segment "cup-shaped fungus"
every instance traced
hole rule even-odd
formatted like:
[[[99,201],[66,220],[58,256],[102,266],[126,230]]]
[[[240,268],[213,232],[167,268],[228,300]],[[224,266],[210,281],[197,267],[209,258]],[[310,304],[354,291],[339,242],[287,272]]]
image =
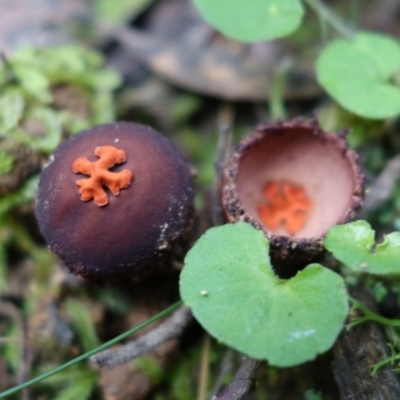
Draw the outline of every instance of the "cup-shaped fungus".
[[[255,134],[238,144],[233,155],[224,171],[222,190],[222,205],[226,219],[230,222],[245,221],[264,231],[271,244],[271,255],[274,263],[280,271],[291,266],[299,269],[322,253],[324,236],[331,226],[347,222],[354,219],[356,211],[360,208],[364,194],[364,177],[357,163],[357,153],[348,149],[345,137],[346,133],[328,133],[323,131],[314,117],[307,121],[297,118],[291,121],[259,125]]]
[[[85,130],[67,140],[55,152],[43,170],[39,184],[36,214],[40,229],[50,247],[74,273],[95,281],[115,281],[135,279],[164,264],[171,252],[180,246],[191,227],[193,212],[193,192],[190,168],[177,148],[165,137],[151,128],[134,123],[119,122],[96,126]]]

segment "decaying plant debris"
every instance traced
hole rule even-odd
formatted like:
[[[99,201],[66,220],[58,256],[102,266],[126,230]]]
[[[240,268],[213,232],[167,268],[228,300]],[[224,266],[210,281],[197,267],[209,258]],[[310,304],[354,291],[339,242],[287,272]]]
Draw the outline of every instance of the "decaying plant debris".
[[[106,0],[96,0],[89,4],[82,0],[36,0],[29,6],[22,0],[0,3],[0,392],[60,365],[139,324],[179,300],[178,284],[185,253],[208,228],[246,218],[233,193],[238,165],[228,159],[240,160],[257,123],[260,138],[270,127],[291,129],[295,123],[314,132],[340,132],[350,127],[348,150],[343,134],[337,135],[355,178],[346,203],[351,209],[341,210],[332,223],[344,223],[355,217],[363,201],[365,172],[367,192],[359,217],[369,221],[377,233],[377,244],[385,233],[400,230],[399,152],[400,148],[398,116],[384,120],[366,120],[344,110],[328,97],[317,82],[310,54],[321,46],[319,19],[310,12],[297,35],[272,42],[245,44],[227,38],[206,23],[188,0],[146,0],[123,7]],[[155,279],[148,275],[135,279],[126,271],[117,279],[95,279],[96,284],[71,274],[65,264],[49,252],[34,217],[39,174],[58,145],[85,128],[117,120],[143,123],[163,132],[183,153],[186,179],[194,181],[194,222],[191,205],[187,206],[182,241],[176,239],[174,256],[161,257],[164,267]],[[398,367],[400,334],[398,328],[368,322],[342,332],[333,348],[309,362],[293,368],[278,368],[242,355],[211,338],[194,319],[191,310],[183,305],[171,314],[118,345],[92,357],[89,363],[80,363],[23,391],[22,399],[58,399],[72,396],[78,399],[208,400],[297,399],[400,399]],[[252,223],[267,232],[277,269],[287,264],[290,271],[281,275],[288,278],[321,252],[326,228],[316,235],[319,243],[306,249],[299,235],[315,209],[315,195],[300,182],[272,179],[268,188],[264,181],[259,193],[263,194],[251,212],[264,215],[264,223]],[[400,288],[397,278],[372,279],[363,272],[356,276],[341,268],[332,257],[325,255],[321,263],[344,275],[352,297],[385,318],[400,318]],[[361,29],[397,35],[399,27],[399,4],[394,0],[386,0],[348,9],[348,2],[337,0],[325,3],[342,18],[357,15]],[[277,224],[271,212],[271,203],[283,203],[286,195],[295,199],[297,216],[289,226],[284,218]],[[353,307],[346,324],[363,315],[361,310]],[[241,177],[244,187],[255,174],[251,171]],[[122,163],[109,168],[113,171],[125,168]],[[372,369],[383,361],[382,367],[371,376]],[[73,182],[78,201],[80,188]],[[353,149],[361,155],[356,163]],[[136,171],[134,166],[132,183],[134,188]],[[109,203],[115,200],[107,190]],[[81,275],[91,278],[93,272]]]

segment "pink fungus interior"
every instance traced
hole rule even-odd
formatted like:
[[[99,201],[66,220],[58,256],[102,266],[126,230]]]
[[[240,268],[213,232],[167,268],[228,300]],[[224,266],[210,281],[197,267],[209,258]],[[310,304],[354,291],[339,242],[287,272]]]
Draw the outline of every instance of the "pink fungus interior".
[[[281,132],[266,134],[262,140],[246,150],[245,154],[240,162],[237,180],[237,192],[245,212],[253,218],[262,222],[259,213],[259,204],[267,202],[263,191],[267,183],[280,181],[294,184],[303,188],[312,203],[312,209],[307,211],[307,218],[303,226],[295,232],[288,233],[284,222],[271,232],[277,235],[289,235],[295,238],[310,238],[317,237],[325,233],[329,228],[340,220],[349,209],[355,185],[353,167],[349,160],[345,155],[345,149],[342,143],[332,138],[324,138],[314,135],[311,129],[297,129],[285,129]]]

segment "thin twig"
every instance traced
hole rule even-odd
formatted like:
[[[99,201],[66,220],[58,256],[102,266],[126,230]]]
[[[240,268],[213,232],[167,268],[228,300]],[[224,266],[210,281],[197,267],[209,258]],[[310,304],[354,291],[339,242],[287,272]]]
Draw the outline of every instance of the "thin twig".
[[[351,28],[346,25],[336,13],[323,2],[319,0],[305,0],[309,6],[321,19],[325,20],[328,25],[332,27],[336,32],[342,36],[347,39],[353,39],[355,32]]]
[[[287,82],[287,79],[290,71],[294,65],[294,61],[292,57],[287,56],[277,63],[276,68],[274,75],[270,92],[269,107],[270,118],[272,121],[287,118],[287,115],[284,103],[284,94]]]
[[[90,358],[94,355],[112,346],[131,335],[135,333],[161,318],[167,315],[182,305],[182,301],[178,301],[157,314],[138,325],[103,344],[53,369],[17,386],[11,388],[0,393],[0,398],[5,398],[20,391],[48,378],[70,367]]]
[[[190,309],[184,306],[182,306],[172,314],[168,319],[146,334],[134,341],[128,343],[117,348],[106,350],[91,357],[90,360],[93,365],[97,367],[112,366],[118,365],[129,362],[135,359],[143,356],[154,350],[166,342],[180,335],[183,330],[192,318],[192,314]]]
[[[231,127],[233,120],[233,110],[231,105],[227,104],[221,108],[218,121],[219,131],[219,136],[217,158],[215,165],[216,175],[213,194],[213,222],[215,226],[225,223],[221,206],[221,187],[223,176],[223,171],[229,157],[231,150],[232,132]],[[213,396],[213,400],[241,400],[248,394],[252,387],[259,367],[261,362],[247,357],[243,357],[242,364],[232,381],[224,391],[220,395]]]
[[[219,395],[213,396],[212,400],[240,400],[244,399],[251,390],[254,384],[261,361],[255,360],[247,357],[243,357],[242,364],[229,385]]]
[[[199,388],[198,393],[197,400],[205,400],[207,391],[209,371],[209,363],[211,342],[210,337],[206,332],[204,340],[200,371]]]
[[[217,394],[221,389],[226,376],[232,369],[234,351],[230,348],[228,348],[226,353],[222,361],[219,373],[215,382],[214,387],[212,391],[213,394]]]
[[[386,166],[380,174],[375,180],[369,190],[366,197],[363,207],[362,213],[362,217],[364,217],[369,213],[375,210],[387,200],[391,197],[393,191],[396,183],[400,177],[400,155],[397,155],[387,162]]]
[[[230,155],[232,138],[233,109],[232,104],[224,104],[220,111],[218,118],[218,135],[219,133],[218,141],[217,158],[215,164],[215,178],[213,192],[213,207],[212,214],[214,226],[222,225],[224,221],[221,205],[220,192],[223,174],[223,170]]]

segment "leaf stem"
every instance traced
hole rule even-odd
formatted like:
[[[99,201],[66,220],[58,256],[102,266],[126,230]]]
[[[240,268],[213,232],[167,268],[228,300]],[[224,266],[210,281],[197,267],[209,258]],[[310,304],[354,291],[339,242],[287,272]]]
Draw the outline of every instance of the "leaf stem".
[[[396,327],[400,327],[400,319],[391,319],[383,317],[373,312],[361,303],[355,299],[348,295],[349,300],[352,304],[352,308],[360,311],[365,315],[354,320],[354,321],[347,325],[347,329],[353,328],[353,327],[365,322],[370,321],[376,322],[384,325]]]
[[[371,374],[372,376],[376,375],[377,371],[386,365],[389,364],[393,364],[396,360],[400,360],[400,355],[395,355],[397,356],[391,356],[378,362],[375,364],[373,366]]]
[[[208,383],[210,356],[211,339],[208,333],[206,331],[205,335],[202,355],[200,369],[200,373],[199,386],[197,400],[206,400],[206,395]]]
[[[18,392],[59,372],[89,358],[93,355],[101,351],[106,349],[131,335],[135,333],[159,319],[165,316],[173,311],[184,303],[180,300],[164,310],[140,324],[109,341],[77,357],[62,365],[26,382],[0,393],[0,399]]]
[[[354,30],[347,26],[335,12],[320,0],[304,0],[309,6],[319,17],[321,19],[326,21],[328,25],[330,25],[333,30],[341,36],[349,40],[353,38],[355,33]]]
[[[372,370],[371,375],[375,376],[374,375],[378,372],[377,371],[383,367],[388,364],[392,364],[393,365],[396,360],[400,360],[400,354],[395,352],[394,348],[392,344],[388,344],[391,350],[391,356],[384,359],[374,364]]]
[[[285,119],[287,117],[284,102],[284,96],[285,88],[287,81],[288,74],[293,67],[294,63],[292,58],[287,57],[277,64],[276,71],[275,71],[270,93],[269,110],[271,120]]]

